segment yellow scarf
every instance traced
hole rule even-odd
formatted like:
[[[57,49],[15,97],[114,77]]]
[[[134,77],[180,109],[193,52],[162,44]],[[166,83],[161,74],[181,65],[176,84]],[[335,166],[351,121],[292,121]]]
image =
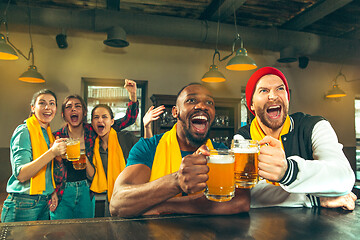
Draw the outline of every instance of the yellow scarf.
[[[182,160],[181,152],[177,138],[176,132],[176,128],[177,124],[175,124],[172,129],[164,134],[160,140],[157,146],[155,155],[152,167],[150,181],[153,181],[159,178],[172,173],[178,171]],[[207,139],[206,145],[210,150],[214,148],[210,139]]]
[[[45,153],[49,149],[46,142],[39,122],[33,113],[33,115],[25,121],[30,134],[30,137],[32,149],[33,162],[35,160]],[[35,176],[30,179],[30,195],[41,194],[45,191],[46,187],[46,181],[45,176],[47,165],[45,165]],[[55,140],[50,128],[49,124],[46,130],[51,144]],[[54,163],[52,159],[51,170],[53,187],[55,188],[55,182],[53,176],[53,165]]]
[[[259,141],[263,139],[266,135],[265,134],[261,128],[257,120],[257,117],[255,117],[252,122],[250,126],[250,134],[252,139],[255,140]],[[287,116],[282,129],[278,140],[280,140],[280,141],[284,150],[283,144],[281,138],[281,136],[286,134],[289,132],[290,128],[290,120],[289,116]],[[272,184],[276,186],[279,186],[279,183],[270,181],[267,180],[267,182]]]
[[[106,177],[99,150],[99,135],[95,140],[93,161],[96,171],[90,188],[93,192],[100,193],[107,191],[108,198],[109,202],[110,202],[113,191],[114,184],[118,176],[122,171],[125,167],[125,161],[122,150],[119,143],[116,131],[112,127],[109,133],[108,144],[108,158],[107,179]]]

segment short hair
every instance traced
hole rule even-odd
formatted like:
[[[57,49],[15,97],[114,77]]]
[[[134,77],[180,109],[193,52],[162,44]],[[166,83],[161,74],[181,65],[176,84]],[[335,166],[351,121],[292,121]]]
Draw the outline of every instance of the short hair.
[[[107,109],[110,115],[111,119],[114,119],[114,115],[112,110],[108,105],[104,104],[97,104],[92,110],[91,115],[91,119],[93,119],[93,115],[95,110],[100,107]]]
[[[189,87],[187,86],[198,85],[203,87],[205,86],[200,83],[194,82],[192,83],[190,83],[186,85],[182,88],[181,88],[176,97],[176,101],[175,104],[177,101],[179,96],[185,88]]]
[[[32,99],[30,103],[30,106],[31,107],[34,106],[37,99],[40,95],[48,94],[52,95],[55,99],[55,103],[57,107],[57,99],[56,94],[52,91],[48,89],[42,89],[38,91],[39,92],[34,93]],[[30,117],[31,117],[33,113],[32,112],[30,107],[30,110],[29,118]]]
[[[67,102],[71,99],[77,99],[81,102],[83,113],[83,122],[86,122],[86,118],[85,117],[87,114],[87,105],[83,98],[80,96],[76,94],[71,94],[73,95],[69,95],[66,97],[65,98],[62,104],[62,111],[63,118],[65,121],[65,116],[63,114],[64,113]]]

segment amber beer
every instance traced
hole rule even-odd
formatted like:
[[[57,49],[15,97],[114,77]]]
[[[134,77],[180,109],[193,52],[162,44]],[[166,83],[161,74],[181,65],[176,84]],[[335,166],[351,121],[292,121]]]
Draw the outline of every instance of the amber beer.
[[[86,159],[85,150],[81,150],[80,155],[80,156],[79,160],[75,161],[72,161],[74,169],[77,170],[82,170],[86,168]]]
[[[77,139],[73,139],[69,138],[66,142],[67,147],[66,150],[66,158],[70,161],[78,161],[80,157],[80,141]]]
[[[205,196],[210,200],[219,202],[228,201],[234,197],[235,193],[234,167],[234,156],[231,150],[222,149],[220,150],[211,150],[210,155],[208,159],[208,163],[209,169],[207,185],[205,192]]]
[[[235,157],[235,184],[237,188],[250,188],[254,187],[258,180],[258,158],[259,146],[257,142],[252,140],[242,140],[237,142],[235,141],[232,149],[234,153]]]

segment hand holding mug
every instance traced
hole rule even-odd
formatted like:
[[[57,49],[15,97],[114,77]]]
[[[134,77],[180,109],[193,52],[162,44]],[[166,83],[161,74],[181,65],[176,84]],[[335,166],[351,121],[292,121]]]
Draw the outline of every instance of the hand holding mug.
[[[198,192],[203,190],[206,186],[206,182],[208,178],[207,172],[208,174],[209,169],[207,165],[207,161],[206,156],[209,156],[209,152],[206,150],[206,146],[202,146],[193,154],[188,155],[183,158],[179,169],[177,173],[179,185],[183,192],[190,194]]]

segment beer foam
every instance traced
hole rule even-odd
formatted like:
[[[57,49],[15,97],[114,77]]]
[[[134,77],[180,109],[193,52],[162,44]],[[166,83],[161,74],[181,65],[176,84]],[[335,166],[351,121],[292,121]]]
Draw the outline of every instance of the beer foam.
[[[260,150],[256,147],[251,147],[253,148],[234,148],[232,149],[234,153],[258,153],[259,151]]]
[[[208,163],[221,164],[226,164],[233,163],[235,161],[234,156],[230,155],[211,155],[209,158]]]

